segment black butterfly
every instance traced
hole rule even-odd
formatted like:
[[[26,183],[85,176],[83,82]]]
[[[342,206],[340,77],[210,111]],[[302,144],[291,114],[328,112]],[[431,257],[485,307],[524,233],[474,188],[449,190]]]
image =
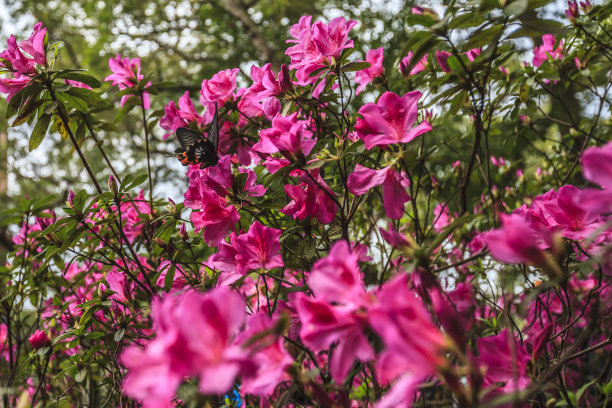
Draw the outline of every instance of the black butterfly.
[[[188,128],[177,128],[176,135],[181,146],[175,149],[175,155],[184,166],[200,164],[201,169],[217,165],[219,160],[218,153],[218,144],[219,132],[218,113],[217,106],[215,106],[215,113],[206,138],[198,132]]]

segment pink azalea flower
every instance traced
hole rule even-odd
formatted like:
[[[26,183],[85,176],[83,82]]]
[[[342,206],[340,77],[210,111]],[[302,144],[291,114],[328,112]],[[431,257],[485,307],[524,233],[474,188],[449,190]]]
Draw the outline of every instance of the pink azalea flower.
[[[6,98],[9,103],[11,98],[20,91],[27,85],[31,78],[27,76],[21,76],[17,78],[0,78],[0,93],[7,94]]]
[[[129,370],[123,384],[123,391],[129,396],[143,403],[145,407],[169,407],[179,385],[186,378],[199,376],[199,391],[205,394],[217,394],[229,391],[240,372],[247,369],[249,362],[248,356],[242,348],[232,343],[233,338],[244,322],[246,316],[244,303],[239,295],[226,288],[216,288],[204,294],[191,291],[186,293],[181,297],[169,296],[162,300],[154,299],[152,306],[153,328],[156,336],[143,347],[130,346],[121,354],[121,363]]]
[[[7,41],[7,49],[0,53],[0,64],[14,70],[14,76],[18,78],[23,75],[35,72],[35,61],[23,54],[22,50],[18,46],[15,38],[12,34]]]
[[[226,286],[231,285],[247,273],[246,264],[246,254],[242,252],[242,249],[236,241],[236,235],[233,231],[229,236],[229,242],[221,241],[218,246],[218,252],[214,254],[208,259],[208,263],[212,268],[220,271],[219,277],[217,282],[218,286]]]
[[[283,64],[277,78],[271,68],[269,63],[260,68],[254,65],[251,68],[251,79],[253,80],[253,84],[248,90],[261,99],[266,99],[270,97],[275,97],[289,90],[292,86],[292,81],[287,66]]]
[[[386,347],[377,357],[377,373],[382,384],[392,382],[392,388],[379,403],[382,407],[403,406],[409,406],[417,386],[436,371],[438,367],[444,366],[446,362],[443,351],[446,345],[446,341],[442,333],[433,324],[429,316],[415,292],[408,289],[407,275],[401,274],[386,283],[376,296],[379,300],[376,306],[371,309],[368,316],[369,324],[380,337]],[[413,333],[420,333],[416,337]]]
[[[577,1],[575,0],[568,0],[568,9],[564,10],[567,17],[571,22],[580,16],[580,14]]]
[[[133,202],[125,203],[121,205],[122,214],[122,219],[124,223],[123,228],[127,239],[132,242],[140,235],[143,227],[141,215],[151,214],[150,204],[145,199],[143,190],[141,190],[138,196],[134,200]]]
[[[113,73],[105,78],[105,81],[112,81],[113,86],[118,86],[120,90],[134,87],[144,76],[140,71],[140,58],[129,59],[128,57],[122,58],[120,54],[117,54],[116,58],[109,58],[109,67]],[[150,109],[150,96],[147,92],[143,92],[142,99],[145,109]],[[121,99],[121,106],[123,106],[132,95],[124,95]],[[151,85],[150,81],[146,86],[147,87]]]
[[[433,220],[434,218],[434,229],[437,233],[441,233],[447,226],[451,224],[451,219],[449,210],[447,206],[441,203],[434,208]]]
[[[328,25],[318,21],[313,24],[312,31],[312,38],[320,54],[325,57],[332,58],[339,58],[340,54],[343,49],[352,48],[354,45],[353,41],[349,39],[349,31],[358,23],[353,20],[346,21],[344,17],[338,17],[331,20]]]
[[[563,58],[563,41],[561,40],[557,48],[555,50],[554,46],[556,41],[554,36],[551,34],[545,34],[542,38],[542,45],[534,47],[533,51],[534,53],[534,57],[532,63],[535,67],[539,67],[544,61],[548,60],[549,55],[554,60],[558,60]]]
[[[344,380],[355,360],[366,361],[373,357],[373,351],[364,334],[366,321],[351,310],[333,306],[321,299],[313,299],[299,292],[294,303],[302,325],[300,332],[300,336],[305,345],[316,351],[328,349],[334,342],[338,344],[332,355],[329,365],[332,377],[339,385]]]
[[[348,33],[357,23],[352,20],[347,21],[342,17],[335,18],[327,25],[321,22],[316,22],[311,28],[312,16],[303,16],[298,23],[290,27],[290,34],[293,38],[286,41],[295,44],[287,49],[285,53],[291,58],[290,69],[296,69],[296,77],[300,85],[312,84],[317,80],[319,75],[310,76],[313,72],[330,64],[332,58],[338,58],[342,50],[354,46],[353,41],[348,39]],[[319,89],[316,94],[321,93]]]
[[[245,330],[236,337],[235,343],[243,345],[251,356],[255,370],[243,377],[241,393],[262,396],[270,396],[280,382],[291,380],[285,370],[293,363],[293,359],[283,346],[283,338],[274,333],[274,328],[278,321],[278,317],[270,318],[266,311],[262,310],[247,318]],[[264,333],[268,333],[251,344],[247,345],[255,336],[260,336]]]
[[[269,154],[279,152],[289,159],[308,155],[317,141],[311,139],[312,133],[308,128],[308,122],[297,119],[297,111],[289,116],[276,116],[272,122],[272,128],[260,130],[260,141],[253,145],[253,150],[261,153],[265,153]]]
[[[253,270],[261,268],[265,270],[284,266],[280,253],[280,236],[283,231],[264,226],[256,220],[251,226],[247,234],[239,235],[236,240],[246,257],[246,264],[245,266],[247,270]]]
[[[601,147],[591,147],[585,150],[581,158],[582,168],[583,175],[585,179],[602,187],[601,190],[589,188],[583,190],[577,200],[582,208],[594,211],[605,212],[609,212],[612,207],[612,143],[609,143]]]
[[[411,76],[423,71],[426,69],[428,59],[428,55],[426,54],[417,62],[409,72],[408,71],[413,54],[413,52],[409,51],[407,56],[402,59],[400,63],[400,70],[403,76]]]
[[[66,81],[65,79],[65,83],[68,84],[72,85],[74,87],[86,89],[92,89],[91,87],[84,83],[67,79]]]
[[[491,163],[495,166],[500,168],[506,165],[506,163],[504,159],[500,156],[499,159],[498,159],[493,156],[491,156]]]
[[[501,214],[502,228],[489,231],[484,237],[489,250],[494,258],[502,262],[511,263],[528,263],[536,265],[542,264],[545,260],[545,255],[541,248],[545,246],[542,235],[530,226],[521,216],[516,214],[509,215]]]
[[[443,72],[447,73],[451,72],[451,69],[448,63],[448,58],[452,56],[452,54],[446,51],[441,50],[437,50],[435,54],[436,58],[437,61],[440,67],[443,71]]]
[[[51,341],[48,336],[46,332],[41,330],[36,330],[29,338],[28,340],[33,349],[38,349],[51,346]]]
[[[391,92],[385,92],[379,99],[377,103],[370,103],[361,107],[359,111],[360,116],[357,120],[356,127],[357,134],[364,142],[368,150],[375,146],[384,146],[399,143],[407,143],[424,133],[432,129],[431,125],[425,121],[412,128],[417,119],[418,107],[418,101],[422,94],[417,91],[412,91],[401,97]]]
[[[409,181],[403,173],[397,173],[392,166],[379,170],[370,169],[357,164],[353,173],[350,174],[347,183],[349,190],[356,195],[363,195],[372,188],[382,184],[383,188],[383,204],[388,217],[394,219],[400,219],[404,213],[404,206],[411,198],[405,189],[409,187]]]
[[[482,47],[478,47],[480,48],[475,48],[468,51],[466,53],[467,58],[472,62],[476,59],[479,54],[480,56],[481,50],[482,52]]]
[[[202,106],[206,107],[206,111],[204,117],[206,123],[209,123],[212,119],[214,112],[215,104],[222,105],[229,100],[233,100],[236,87],[236,78],[239,71],[238,67],[233,69],[227,69],[214,74],[210,80],[204,79],[201,85],[201,90],[199,99]]]
[[[518,342],[515,337],[508,329],[505,329],[497,335],[484,338],[479,338],[477,342],[479,354],[478,363],[485,369],[484,382],[484,387],[495,386],[499,383],[503,384],[498,390],[504,393],[510,393],[523,390],[529,386],[531,382],[527,373],[527,367],[530,357],[523,345]]]
[[[569,239],[576,240],[582,240],[591,236],[599,228],[604,224],[600,219],[599,212],[582,208],[584,203],[581,200],[582,191],[576,187],[571,185],[567,185],[561,187],[558,191],[556,198],[543,203],[544,208],[550,216],[550,220],[554,227],[561,230],[561,235]]]
[[[194,227],[196,233],[203,230],[203,237],[205,242],[210,246],[217,246],[229,232],[234,228],[234,224],[239,221],[240,215],[233,205],[229,204],[228,200],[224,197],[220,197],[213,193],[208,191],[203,192],[202,199],[197,206],[189,208],[201,210],[190,213],[190,218],[193,223]]]
[[[164,129],[170,132],[164,135],[164,140],[172,133],[176,132],[177,129],[181,127],[187,127],[193,123],[198,128],[202,128],[205,124],[202,116],[197,113],[194,105],[189,96],[189,92],[187,91],[178,99],[178,110],[173,100],[163,108],[165,115],[160,120],[160,126]]]
[[[355,72],[355,82],[359,84],[355,92],[357,96],[369,83],[371,83],[375,78],[384,75],[383,62],[383,54],[384,48],[380,46],[380,48],[368,50],[366,54],[366,61],[372,65],[365,69]]]
[[[33,59],[36,64],[44,66],[46,62],[45,55],[44,43],[44,39],[47,34],[47,29],[44,27],[42,22],[37,22],[33,27],[32,33],[28,39],[20,42],[18,47],[33,57]]]
[[[284,185],[285,192],[292,201],[280,211],[283,213],[292,216],[297,219],[302,220],[309,216],[317,218],[320,223],[325,224],[329,224],[334,220],[337,209],[336,203],[328,194],[334,194],[319,174],[318,168],[309,172],[317,183],[313,182],[311,178],[304,174],[300,176],[300,185]],[[325,193],[321,188],[325,189],[329,193]]]
[[[128,302],[129,299],[131,299],[131,289],[127,282],[127,277],[123,271],[118,271],[113,269],[107,272],[106,280],[111,291],[116,292],[110,296],[110,298],[121,302]]]
[[[329,303],[344,305],[357,309],[368,304],[368,300],[362,278],[361,272],[358,265],[359,257],[359,253],[352,250],[347,242],[342,240],[335,243],[326,257],[315,262],[311,271],[308,277],[308,285],[318,299],[323,299]]]

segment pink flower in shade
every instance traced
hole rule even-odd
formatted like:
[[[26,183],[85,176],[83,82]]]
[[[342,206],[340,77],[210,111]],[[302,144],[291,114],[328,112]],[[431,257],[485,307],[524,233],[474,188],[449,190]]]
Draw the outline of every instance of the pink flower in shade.
[[[2,323],[1,325],[0,323],[0,357],[1,357],[8,361],[10,357],[9,349],[8,334],[8,328],[6,324]]]
[[[388,223],[387,230],[384,230],[381,226],[379,230],[384,240],[392,246],[392,247],[397,248],[409,247],[411,244],[409,240],[407,239],[405,235],[397,231],[393,225],[393,223],[389,221]]]
[[[572,240],[582,240],[587,238],[594,234],[604,223],[600,218],[600,212],[589,210],[584,208],[584,204],[581,200],[582,191],[576,187],[571,185],[567,185],[561,187],[558,191],[555,199],[544,202],[543,206],[545,210],[550,217],[551,227],[560,230],[562,236]]]
[[[27,76],[21,76],[17,78],[0,78],[0,93],[7,94],[7,102],[10,102],[11,98],[25,87],[30,82],[31,78]]]
[[[556,41],[554,36],[551,34],[545,34],[542,38],[542,45],[534,47],[533,51],[534,53],[534,57],[532,63],[535,67],[539,67],[544,61],[548,60],[549,56],[554,60],[558,60],[563,58],[563,41],[561,40],[557,48],[555,50],[554,46]]]
[[[410,76],[415,75],[425,70],[427,63],[428,59],[428,55],[426,54],[415,64],[409,72],[408,71],[412,57],[413,57],[413,52],[409,51],[407,56],[402,59],[400,63],[400,70],[403,76]]]
[[[542,250],[546,245],[541,234],[526,222],[524,218],[516,214],[507,215],[503,214],[500,216],[503,228],[492,230],[487,232],[484,238],[489,250],[494,258],[502,262],[511,263],[527,263],[537,265],[542,264],[545,260],[546,255]]]
[[[527,373],[527,367],[530,357],[523,345],[518,342],[515,337],[508,329],[504,329],[497,335],[484,338],[478,338],[477,343],[479,353],[478,364],[485,369],[484,380],[484,387],[495,386],[500,383],[503,384],[497,389],[503,393],[510,393],[522,390],[528,387],[531,382]]]
[[[452,56],[452,54],[446,51],[438,50],[435,52],[436,59],[440,67],[443,71],[443,72],[447,73],[451,72],[451,69],[448,63],[448,58]]]
[[[113,73],[105,78],[105,81],[112,81],[113,86],[118,86],[120,90],[134,87],[144,76],[140,71],[140,58],[129,59],[128,57],[122,58],[120,54],[117,54],[116,58],[109,58],[109,67]],[[150,109],[150,96],[147,92],[143,92],[142,99],[145,109]],[[124,95],[121,99],[121,106],[123,106],[132,95]],[[147,87],[151,85],[150,81],[146,86]]]
[[[413,128],[417,118],[418,108],[418,101],[422,94],[417,91],[412,91],[401,97],[391,92],[385,92],[379,99],[377,103],[370,103],[361,107],[355,128],[359,137],[363,140],[368,151],[375,146],[385,146],[398,143],[407,143],[426,132],[430,131],[432,127],[428,122],[424,121]]]
[[[260,141],[253,145],[253,150],[261,153],[265,153],[269,154],[279,152],[289,159],[302,156],[306,156],[310,153],[316,142],[312,138],[312,133],[308,128],[308,123],[297,119],[297,111],[289,116],[283,116],[277,115],[272,122],[272,128],[260,130]]]
[[[131,297],[131,289],[127,282],[127,278],[124,272],[113,269],[107,272],[106,279],[109,289],[116,293],[114,293],[109,298],[122,302],[127,302]]]
[[[586,180],[601,186],[602,190],[590,188],[582,190],[580,196],[577,200],[582,208],[593,211],[604,212],[609,212],[612,208],[612,143],[609,143],[601,147],[591,147],[585,150],[581,158],[583,176]]]
[[[325,224],[331,223],[335,218],[337,207],[333,199],[329,196],[334,194],[322,178],[319,173],[318,169],[308,171],[312,178],[308,177],[305,173],[300,176],[300,185],[285,185],[284,189],[287,195],[292,200],[280,211],[297,219],[302,220],[309,216],[317,218],[320,223]]]
[[[202,128],[205,124],[202,116],[197,113],[194,105],[189,96],[189,92],[187,91],[178,99],[178,110],[173,100],[163,108],[165,115],[160,120],[160,126],[170,132],[164,135],[164,140],[172,133],[176,132],[177,129],[181,127],[187,127],[191,124],[193,124],[198,128]]]
[[[204,394],[213,394],[224,393],[230,390],[237,376],[244,370],[249,371],[253,370],[246,351],[231,342],[246,319],[244,303],[239,295],[227,288],[217,288],[203,294],[192,291],[187,292],[182,297],[168,296],[162,301],[157,297],[152,303],[153,329],[156,337],[147,343],[144,348],[130,346],[121,354],[121,362],[128,370],[123,385],[123,393],[143,403],[145,407],[170,407],[178,387],[183,380],[190,377],[199,377],[199,390]]]
[[[349,306],[354,309],[366,306],[369,302],[363,282],[361,272],[358,265],[359,257],[359,253],[352,250],[346,241],[338,241],[332,247],[328,255],[324,258],[319,260],[314,264],[307,281],[316,298],[323,299],[329,303]]]
[[[468,51],[466,53],[467,58],[472,62],[476,59],[479,54],[480,56],[481,50],[482,52],[482,47],[478,47],[480,48],[475,48]]]
[[[193,224],[196,233],[203,230],[203,237],[205,242],[210,246],[217,246],[240,219],[240,215],[233,205],[229,204],[228,200],[224,197],[220,197],[213,193],[209,192],[204,192],[202,196],[202,201],[196,206],[201,211],[195,211],[191,213],[190,218]]]
[[[383,204],[388,217],[394,219],[400,219],[404,213],[404,206],[411,198],[405,189],[409,187],[409,182],[403,173],[398,173],[392,166],[379,170],[370,169],[357,164],[354,171],[349,176],[347,183],[349,190],[356,195],[362,195],[374,187],[382,184],[383,188]]]
[[[300,335],[304,342],[317,351],[327,348],[336,341],[340,343],[330,359],[330,370],[335,382],[342,383],[355,359],[365,361],[372,357],[372,350],[363,333],[366,322],[361,310],[368,307],[370,299],[365,290],[358,264],[359,252],[352,251],[347,241],[338,241],[331,249],[328,256],[316,262],[308,278],[308,284],[315,296],[314,300],[302,294],[296,299],[296,309],[302,324]]]
[[[138,196],[131,202],[121,204],[122,218],[124,224],[123,228],[127,239],[132,243],[141,233],[143,225],[143,215],[151,214],[150,204],[144,199],[144,192],[142,189]]]
[[[51,346],[51,341],[45,331],[40,330],[36,330],[29,338],[28,340],[33,349],[38,349]]]
[[[262,310],[247,318],[245,330],[238,335],[234,343],[242,345],[250,355],[256,369],[251,373],[247,373],[243,376],[241,393],[262,396],[271,395],[280,382],[291,380],[285,370],[294,362],[292,358],[283,346],[283,338],[274,333],[274,328],[278,321],[278,316],[270,318],[266,311]],[[260,336],[255,343],[251,341],[256,336]]]
[[[36,64],[45,66],[46,61],[45,56],[44,39],[47,34],[47,29],[44,27],[42,22],[37,22],[33,27],[32,33],[28,39],[20,42],[18,47],[20,48],[31,56]]]
[[[380,46],[380,48],[368,50],[366,54],[366,61],[372,65],[365,69],[355,72],[355,82],[359,84],[356,90],[357,95],[370,83],[374,80],[374,78],[382,76],[384,74],[383,63],[383,54],[384,48]]]
[[[15,38],[12,34],[7,41],[7,49],[0,53],[0,65],[8,68],[14,71],[13,73],[15,77],[19,77],[23,75],[35,72],[35,61],[25,55],[19,47]]]
[[[364,334],[366,323],[365,319],[349,309],[333,306],[323,299],[311,298],[301,293],[296,296],[295,305],[301,324],[300,336],[305,345],[316,351],[328,349],[333,343],[338,342],[329,362],[331,376],[339,385],[344,380],[355,360],[366,361],[373,357],[373,351]]]
[[[220,71],[213,75],[210,80],[204,79],[201,85],[201,90],[199,99],[202,106],[206,107],[206,111],[204,117],[206,123],[208,123],[212,120],[216,103],[220,107],[226,102],[233,99],[236,88],[236,78],[239,71],[240,70],[237,68]]]
[[[376,295],[378,301],[375,307],[370,309],[368,319],[370,325],[383,341],[385,348],[377,357],[377,372],[381,383],[392,383],[391,389],[378,404],[382,407],[410,406],[416,387],[434,373],[439,367],[444,366],[446,362],[443,351],[447,343],[441,331],[433,325],[430,317],[415,292],[408,289],[407,275],[400,274],[385,284]]]
[[[500,168],[506,165],[506,163],[504,159],[500,156],[499,159],[498,159],[493,156],[491,156],[491,163],[495,166]]]
[[[451,224],[451,218],[449,210],[447,206],[441,203],[435,207],[433,215],[434,223],[434,229],[437,233],[441,233],[447,226]]]

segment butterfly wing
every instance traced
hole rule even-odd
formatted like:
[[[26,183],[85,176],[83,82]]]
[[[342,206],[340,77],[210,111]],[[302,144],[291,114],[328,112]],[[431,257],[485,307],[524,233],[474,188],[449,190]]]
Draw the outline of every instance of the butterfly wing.
[[[187,128],[179,128],[176,130],[176,134],[182,149],[188,150],[187,149],[203,139],[203,137],[197,132],[191,129]]]
[[[215,154],[218,150],[219,129],[219,125],[218,112],[217,105],[215,105],[215,112],[208,134],[207,140],[213,145]]]

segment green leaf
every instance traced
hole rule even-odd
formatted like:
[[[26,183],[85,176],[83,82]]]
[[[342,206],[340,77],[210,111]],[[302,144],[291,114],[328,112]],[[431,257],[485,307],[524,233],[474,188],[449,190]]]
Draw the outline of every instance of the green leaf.
[[[164,290],[165,292],[169,292],[171,290],[174,280],[175,273],[176,269],[174,265],[172,265],[168,270],[164,279]]]
[[[363,70],[368,68],[372,65],[368,62],[360,61],[358,62],[353,62],[345,65],[340,68],[340,72],[350,72]]]
[[[14,127],[18,126],[24,123],[29,119],[39,106],[47,101],[44,100],[35,100],[32,96],[24,106],[23,106],[18,115],[13,122],[11,126]]]
[[[91,90],[83,88],[73,87],[67,91],[67,93],[86,102],[89,108],[90,109],[94,109],[103,108],[109,105],[99,94]]]
[[[87,372],[88,371],[84,368],[77,372],[77,373],[74,378],[77,383],[80,383],[84,381],[86,377]]]
[[[116,342],[120,342],[124,336],[125,334],[125,330],[126,329],[122,328],[121,329],[117,331],[114,335],[114,341]]]
[[[30,137],[29,144],[29,150],[30,152],[37,148],[41,144],[45,137],[48,129],[51,118],[51,116],[47,114],[43,113],[43,114],[38,120],[34,128]]]
[[[576,400],[576,404],[578,404],[580,399],[586,390],[593,384],[597,381],[597,378],[585,384],[576,392],[575,396]]]
[[[507,16],[517,16],[523,14],[527,9],[529,4],[528,0],[515,0],[512,2],[504,8],[503,13]]]
[[[64,73],[57,74],[55,78],[67,79],[83,83],[93,88],[97,88],[101,87],[100,81],[94,77],[90,75],[79,72],[68,72]]]
[[[501,25],[496,25],[487,29],[481,30],[476,30],[469,38],[464,48],[466,50],[477,48],[490,43],[498,41],[494,39],[502,34],[503,26]]]
[[[136,176],[126,187],[127,188],[124,189],[129,190],[143,183],[148,179],[148,175],[145,173],[146,174],[141,174]]]

